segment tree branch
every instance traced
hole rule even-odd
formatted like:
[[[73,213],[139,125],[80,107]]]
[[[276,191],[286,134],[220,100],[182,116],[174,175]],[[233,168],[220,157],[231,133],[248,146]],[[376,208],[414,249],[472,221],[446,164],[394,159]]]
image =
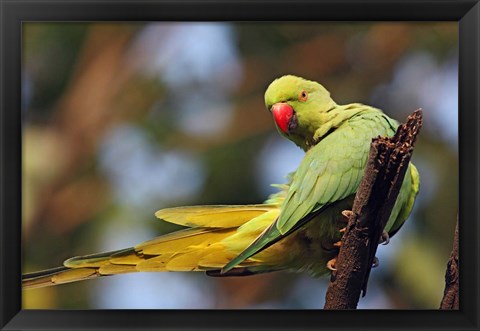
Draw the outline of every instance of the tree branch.
[[[445,282],[446,284],[444,292],[444,296],[441,302],[440,309],[459,309],[459,269],[458,246],[458,218],[457,220],[456,227],[454,237],[453,247],[451,255],[448,261],[447,268],[445,276]]]
[[[373,139],[364,176],[359,187],[353,204],[352,211],[344,214],[349,219],[336,263],[337,270],[332,272],[331,280],[327,291],[324,309],[356,309],[361,291],[365,295],[369,276],[381,235],[391,213],[403,181],[413,150],[415,139],[422,124],[422,110],[417,110],[407,118],[406,124],[400,125],[393,137],[378,137]]]

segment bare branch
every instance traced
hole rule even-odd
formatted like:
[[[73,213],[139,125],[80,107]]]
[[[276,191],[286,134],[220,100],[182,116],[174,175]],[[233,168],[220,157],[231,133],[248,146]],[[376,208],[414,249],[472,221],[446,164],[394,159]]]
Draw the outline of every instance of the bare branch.
[[[453,247],[451,255],[448,261],[445,279],[446,287],[445,285],[444,296],[441,302],[440,309],[459,309],[459,268],[458,245],[458,218],[457,221],[454,237]]]
[[[417,110],[407,118],[406,124],[400,125],[393,137],[378,137],[373,139],[364,176],[358,189],[343,238],[342,243],[336,263],[337,270],[333,272],[326,296],[326,301],[324,309],[356,309],[361,291],[365,296],[368,279],[380,238],[391,213],[403,181],[413,150],[415,139],[422,124],[422,110]]]

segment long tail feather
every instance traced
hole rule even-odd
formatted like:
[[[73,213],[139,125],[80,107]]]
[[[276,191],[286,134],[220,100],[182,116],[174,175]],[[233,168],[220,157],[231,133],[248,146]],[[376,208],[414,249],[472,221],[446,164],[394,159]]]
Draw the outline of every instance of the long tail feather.
[[[218,270],[231,260],[251,242],[249,238],[257,235],[274,220],[279,211],[271,205],[251,205],[249,206],[208,206],[172,208],[157,212],[157,216],[164,218],[168,221],[173,221],[178,224],[194,226],[194,227],[167,234],[145,242],[130,248],[102,253],[75,257],[66,260],[61,267],[33,273],[25,274],[22,279],[23,288],[35,288],[60,284],[109,275],[145,271],[150,272],[173,271],[211,271]],[[269,267],[262,266],[261,262],[249,260],[235,265],[239,270],[232,271],[230,275],[248,274],[268,271]],[[224,240],[235,236],[235,248],[224,244]],[[254,219],[258,219],[246,227],[241,227]]]
[[[48,286],[61,284],[83,280],[90,279],[98,277],[102,275],[97,272],[98,268],[82,268],[72,269],[65,267],[60,267],[32,273],[29,273],[22,276],[22,284],[23,288],[38,288]]]

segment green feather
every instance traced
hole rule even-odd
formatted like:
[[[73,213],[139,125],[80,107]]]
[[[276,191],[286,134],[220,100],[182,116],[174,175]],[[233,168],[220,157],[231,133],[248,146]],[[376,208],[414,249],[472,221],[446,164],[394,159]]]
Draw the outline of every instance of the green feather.
[[[242,262],[267,248],[306,224],[327,207],[354,195],[360,183],[366,164],[372,139],[377,136],[393,136],[398,124],[379,110],[362,104],[337,105],[330,97],[329,92],[318,83],[291,76],[285,76],[271,83],[265,95],[265,100],[268,110],[274,104],[280,102],[287,103],[294,109],[297,120],[297,127],[291,132],[282,134],[305,150],[306,154],[299,167],[293,176],[279,215],[275,222],[268,228],[249,246],[223,268],[221,272],[227,272]],[[388,229],[400,228],[411,210],[418,186],[412,188],[411,172],[408,171],[401,192],[388,223]],[[308,102],[302,103],[297,97],[302,89],[309,92]],[[327,227],[327,233],[335,232]]]

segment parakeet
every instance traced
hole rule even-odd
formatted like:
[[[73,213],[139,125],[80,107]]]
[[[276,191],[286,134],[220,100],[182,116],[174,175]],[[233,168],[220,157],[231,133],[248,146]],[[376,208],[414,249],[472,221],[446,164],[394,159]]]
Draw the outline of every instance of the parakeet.
[[[399,124],[378,109],[358,103],[339,105],[330,97],[330,93],[319,83],[291,75],[287,75],[274,80],[265,91],[265,104],[273,119],[280,134],[293,142],[305,151],[305,156],[296,171],[288,176],[288,183],[276,186],[280,191],[270,196],[263,204],[230,206],[224,205],[180,207],[159,210],[155,215],[163,221],[183,225],[186,229],[167,234],[127,249],[66,259],[62,267],[23,275],[23,288],[32,288],[59,284],[102,276],[133,272],[152,271],[203,271],[212,276],[243,276],[281,270],[296,272],[308,272],[314,276],[321,276],[329,273],[331,262],[338,252],[337,244],[342,236],[340,229],[345,226],[342,220],[342,211],[351,209],[354,197],[364,172],[372,138],[378,136],[392,136]],[[410,163],[394,208],[385,229],[391,238],[406,220],[412,210],[419,187],[419,174],[414,165]]]

